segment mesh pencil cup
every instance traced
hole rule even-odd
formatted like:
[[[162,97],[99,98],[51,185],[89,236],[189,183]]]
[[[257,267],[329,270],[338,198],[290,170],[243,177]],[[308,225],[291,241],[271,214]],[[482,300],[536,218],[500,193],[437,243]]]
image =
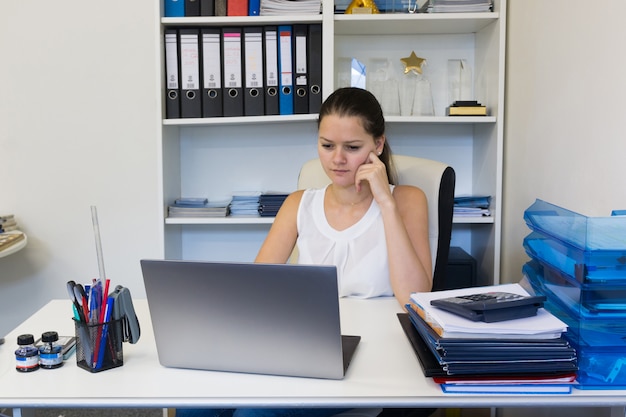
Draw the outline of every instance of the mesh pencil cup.
[[[77,342],[76,345],[76,360],[78,366],[88,371],[93,373],[115,368],[123,365],[122,330],[122,319],[118,319],[103,323],[95,323],[91,324],[82,322],[74,319],[75,329]]]

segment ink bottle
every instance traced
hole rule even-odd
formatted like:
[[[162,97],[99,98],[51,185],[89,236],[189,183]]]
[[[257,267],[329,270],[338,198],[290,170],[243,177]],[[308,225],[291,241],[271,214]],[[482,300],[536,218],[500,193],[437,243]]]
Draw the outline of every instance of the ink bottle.
[[[18,348],[15,352],[16,362],[16,370],[20,372],[31,372],[39,369],[39,350],[34,344],[34,336],[31,334],[18,335],[17,340]]]
[[[58,333],[55,331],[49,331],[43,333],[41,338],[42,344],[39,348],[39,363],[41,368],[46,369],[52,369],[60,367],[63,365],[63,360],[62,347],[58,342]]]

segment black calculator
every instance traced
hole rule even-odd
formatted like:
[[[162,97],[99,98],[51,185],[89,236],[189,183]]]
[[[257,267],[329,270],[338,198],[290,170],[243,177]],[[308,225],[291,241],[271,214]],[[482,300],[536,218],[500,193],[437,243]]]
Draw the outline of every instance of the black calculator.
[[[533,316],[537,314],[538,308],[542,307],[546,297],[541,295],[537,296],[523,295],[505,292],[487,292],[461,296],[457,296],[431,300],[431,305],[474,321],[495,322],[503,321]]]

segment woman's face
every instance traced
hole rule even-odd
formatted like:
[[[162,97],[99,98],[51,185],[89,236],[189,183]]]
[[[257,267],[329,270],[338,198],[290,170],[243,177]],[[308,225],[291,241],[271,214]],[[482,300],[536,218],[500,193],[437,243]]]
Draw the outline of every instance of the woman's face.
[[[363,163],[369,163],[369,156],[372,151],[375,155],[382,151],[384,141],[381,137],[377,140],[364,130],[359,117],[351,116],[343,117],[331,114],[325,116],[319,123],[318,151],[320,159],[326,173],[335,185],[348,186],[353,184],[357,170]]]

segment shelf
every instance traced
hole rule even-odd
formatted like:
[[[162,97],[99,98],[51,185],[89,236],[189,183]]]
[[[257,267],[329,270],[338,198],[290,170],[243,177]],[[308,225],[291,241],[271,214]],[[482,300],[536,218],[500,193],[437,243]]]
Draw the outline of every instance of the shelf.
[[[290,123],[316,121],[319,116],[316,114],[303,114],[299,115],[267,116],[222,117],[204,118],[172,119],[163,119],[163,125],[174,126],[197,126],[220,125],[262,124],[279,123]]]
[[[27,244],[27,235],[22,232],[15,232],[10,231],[4,233],[12,234],[17,233],[21,233],[24,235],[24,239],[3,250],[0,250],[0,258],[10,255],[24,248]]]
[[[169,225],[243,225],[266,224],[272,224],[274,220],[274,217],[220,217],[218,218],[166,218],[165,223]],[[453,223],[458,224],[490,224],[494,223],[494,219],[491,215],[484,217],[453,217]]]
[[[291,123],[317,121],[318,114],[304,114],[302,115],[276,116],[256,116],[234,117],[199,118],[181,119],[163,119],[163,125],[168,126],[192,126],[231,125],[252,124]],[[496,123],[496,117],[492,116],[460,116],[456,117],[440,116],[427,117],[423,116],[388,116],[384,119],[389,123],[409,123],[432,124],[447,124],[451,125],[462,124],[491,124]]]
[[[413,14],[408,14],[346,15],[335,15],[334,20],[335,26],[334,31],[335,35],[394,35],[417,34],[451,34],[476,33],[495,22],[499,19],[499,13],[495,12],[488,13],[449,13],[429,14],[425,13]]]
[[[216,26],[253,25],[274,25],[283,24],[306,23],[320,23],[322,20],[322,14],[317,15],[277,16],[239,16],[235,17],[231,16],[207,17],[179,17],[161,18],[161,23],[165,26],[195,26],[199,25],[206,26]]]

